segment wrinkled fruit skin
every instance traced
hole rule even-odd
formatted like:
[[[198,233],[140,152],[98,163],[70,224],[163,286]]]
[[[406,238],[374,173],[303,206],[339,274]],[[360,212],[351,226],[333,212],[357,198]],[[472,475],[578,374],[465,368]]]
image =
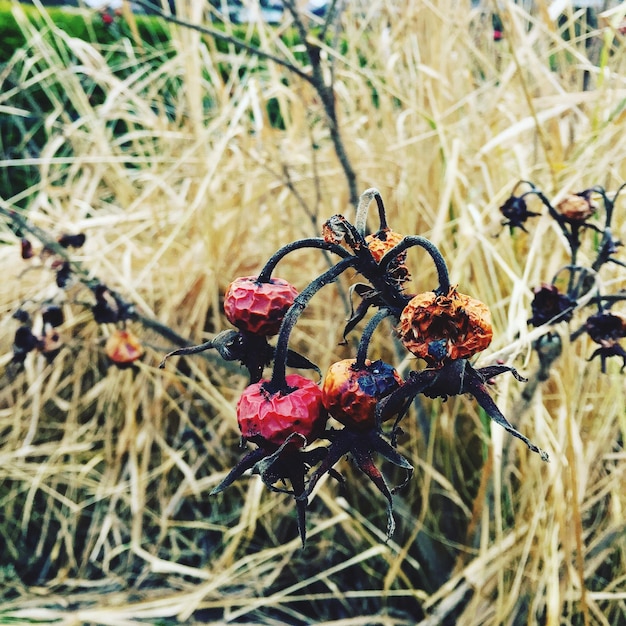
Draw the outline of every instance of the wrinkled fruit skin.
[[[385,228],[374,234],[368,235],[365,240],[374,259],[379,263],[387,252],[388,252],[403,240],[404,236],[387,228]],[[398,283],[403,283],[410,279],[410,275],[407,265],[406,267],[407,252],[403,251],[389,264],[389,272],[392,278],[396,279]]]
[[[119,365],[127,365],[139,359],[143,354],[143,349],[137,337],[129,331],[125,330],[117,329],[109,336],[105,346],[105,352],[110,360]]]
[[[439,295],[434,292],[428,292],[417,295],[408,303],[401,313],[398,333],[405,347],[415,355],[426,360],[430,366],[440,368],[447,361],[470,357],[485,349],[491,343],[492,335],[491,316],[488,307],[481,302],[467,295],[459,293],[452,287],[448,295]]]
[[[289,436],[295,433],[302,435],[309,443],[322,433],[327,419],[327,414],[322,403],[322,392],[319,386],[312,381],[297,374],[286,376],[286,383],[294,390],[287,394],[280,393],[270,394],[262,386],[269,381],[261,381],[246,387],[237,404],[237,419],[243,437],[253,441],[263,447],[276,447],[282,445]],[[304,442],[298,438],[294,440],[294,445],[301,446]]]
[[[365,240],[372,255],[377,262],[381,260],[385,254],[402,241],[404,236],[389,229],[384,229],[376,233],[368,235]],[[406,251],[399,255],[398,259],[402,262],[406,260]]]
[[[562,215],[565,219],[571,223],[583,223],[597,211],[597,204],[584,195],[570,194],[558,203],[556,207],[557,212]]]
[[[401,386],[403,382],[397,371],[391,366],[379,360],[374,362],[366,360],[366,368],[353,369],[357,359],[347,359],[335,363],[329,368],[325,376],[322,387],[322,401],[325,407],[332,416],[347,427],[357,429],[367,429],[375,426],[377,402]]]
[[[286,312],[293,303],[298,293],[296,289],[285,280],[278,278],[272,278],[268,283],[260,283],[255,276],[236,278],[229,286],[226,292],[224,300],[224,310],[227,318],[231,323],[242,331],[261,336],[270,336],[278,333],[283,318]]]

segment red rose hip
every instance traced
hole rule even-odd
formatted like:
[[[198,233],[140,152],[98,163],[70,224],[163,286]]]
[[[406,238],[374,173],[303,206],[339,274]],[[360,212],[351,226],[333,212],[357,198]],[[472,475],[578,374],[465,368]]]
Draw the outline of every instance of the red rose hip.
[[[296,289],[285,280],[278,278],[273,278],[268,282],[259,282],[256,276],[236,278],[229,286],[226,292],[224,300],[224,309],[227,319],[240,330],[254,335],[269,336],[277,334],[285,314],[293,303],[298,293]]]
[[[247,387],[243,392],[237,404],[237,417],[239,426],[244,438],[251,440],[262,447],[282,445],[291,434],[301,435],[309,442],[316,438],[323,430],[327,418],[327,414],[322,403],[322,392],[319,386],[312,381],[297,374],[286,376],[286,381],[291,391],[270,393],[263,387],[269,381],[261,381]],[[303,441],[297,438],[293,445],[302,445]]]
[[[404,383],[397,371],[391,366],[381,361],[365,361],[365,367],[355,367],[357,359],[346,359],[333,364],[327,372],[322,385],[322,402],[332,416],[349,428],[364,429],[371,428],[375,425],[376,415],[376,406],[379,400],[400,387]]]

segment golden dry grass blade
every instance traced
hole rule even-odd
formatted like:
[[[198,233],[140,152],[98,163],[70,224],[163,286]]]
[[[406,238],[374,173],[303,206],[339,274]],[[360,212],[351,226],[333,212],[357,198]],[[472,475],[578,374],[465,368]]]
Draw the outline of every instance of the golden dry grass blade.
[[[241,455],[234,405],[247,379],[238,364],[197,356],[172,359],[163,371],[156,366],[172,345],[156,332],[131,324],[144,343],[145,356],[135,368],[117,371],[106,359],[103,346],[114,327],[92,320],[93,292],[78,283],[59,290],[47,255],[23,261],[18,232],[0,225],[0,576],[0,624],[21,621],[123,625],[139,623],[316,623],[332,625],[438,623],[452,615],[458,624],[487,626],[506,623],[621,624],[626,603],[625,474],[626,401],[623,376],[614,362],[603,375],[586,338],[569,343],[566,324],[558,328],[565,353],[527,402],[517,381],[499,381],[492,391],[506,416],[552,455],[548,466],[495,428],[490,432],[472,398],[421,402],[404,421],[400,450],[418,470],[410,485],[395,496],[396,535],[384,544],[384,504],[347,462],[338,465],[347,487],[322,480],[310,505],[307,548],[300,549],[292,498],[265,490],[259,478],[245,476],[217,498],[208,495]],[[106,45],[75,40],[44,14],[33,25],[20,4],[12,10],[28,41],[0,74],[0,114],[38,122],[45,139],[40,149],[2,154],[1,169],[37,168],[33,186],[1,202],[9,210],[29,200],[24,216],[53,235],[84,231],[87,244],[72,254],[96,277],[134,303],[141,312],[199,344],[229,326],[220,307],[224,291],[234,276],[255,274],[278,247],[299,237],[317,235],[322,222],[337,212],[353,218],[346,182],[325,126],[322,107],[311,86],[278,67],[176,25],[167,43],[134,47],[131,35]],[[507,2],[501,13],[505,38],[494,42],[490,11],[454,1],[373,1],[364,8],[349,2],[343,15],[338,50],[320,41],[320,55],[333,59],[339,122],[361,188],[378,187],[393,230],[432,237],[441,248],[455,284],[490,305],[495,339],[477,365],[505,359],[531,377],[538,367],[532,342],[546,330],[527,328],[532,289],[568,263],[567,246],[547,216],[537,218],[530,233],[508,237],[498,210],[519,178],[531,179],[554,199],[598,183],[613,191],[626,179],[626,44],[611,12],[586,34],[569,8],[562,23]],[[353,345],[339,345],[347,310],[337,286],[327,286],[297,323],[292,345],[324,370],[332,361],[353,356]],[[17,309],[24,308],[39,325],[41,307],[54,301],[64,309],[63,346],[53,362],[30,354],[21,373],[10,366]],[[302,250],[281,262],[275,272],[301,288],[328,266],[322,255]],[[432,289],[437,275],[420,250],[410,250],[411,293]],[[263,49],[297,63],[301,51],[278,38],[281,30],[262,25],[257,37]],[[382,325],[369,350],[378,358],[402,362],[389,326]],[[623,268],[610,265],[601,280],[613,293],[626,287]],[[623,198],[616,208],[614,235],[626,238]],[[184,17],[200,22],[199,3],[184,3]]]

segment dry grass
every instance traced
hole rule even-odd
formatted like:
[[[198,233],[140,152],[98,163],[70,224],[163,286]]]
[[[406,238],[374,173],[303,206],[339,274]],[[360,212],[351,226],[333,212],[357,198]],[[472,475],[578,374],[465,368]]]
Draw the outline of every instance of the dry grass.
[[[496,397],[506,416],[552,455],[549,466],[495,427],[490,435],[471,397],[425,403],[406,423],[401,448],[418,470],[410,486],[396,496],[397,534],[384,544],[384,511],[379,496],[344,463],[347,491],[324,482],[311,505],[308,547],[300,549],[291,500],[263,489],[257,477],[244,478],[215,500],[207,496],[240,454],[234,404],[246,378],[214,359],[187,358],[158,371],[157,365],[167,345],[158,335],[137,326],[148,352],[134,371],[107,367],[102,347],[109,328],[95,324],[81,304],[90,295],[78,285],[60,293],[45,266],[27,270],[13,232],[2,228],[0,294],[0,557],[0,622],[122,625],[148,622],[370,625],[415,623],[500,624],[620,624],[626,611],[625,379],[614,362],[603,376],[598,363],[585,361],[593,347],[582,339],[569,346],[529,405],[521,404],[519,383],[500,381]],[[334,212],[352,216],[346,185],[311,87],[242,53],[219,54],[212,42],[173,26],[171,51],[137,50],[125,39],[110,50],[71,40],[48,24],[31,29],[30,47],[16,53],[10,68],[26,84],[37,84],[52,97],[62,87],[76,112],[57,108],[46,121],[50,139],[35,162],[42,176],[26,214],[33,224],[55,233],[81,230],[88,242],[76,257],[98,277],[136,303],[139,309],[197,343],[227,327],[219,301],[231,278],[256,272],[277,246],[311,234]],[[542,12],[529,16],[508,3],[503,13],[505,40],[492,42],[490,19],[454,1],[372,2],[366,14],[344,16],[347,51],[336,58],[336,88],[342,133],[361,187],[379,187],[395,231],[426,235],[442,248],[455,283],[491,306],[496,330],[494,343],[480,361],[487,364],[499,350],[531,377],[536,367],[526,323],[533,288],[567,262],[567,249],[546,216],[514,240],[501,231],[498,208],[519,178],[532,179],[552,198],[599,183],[613,190],[626,178],[626,40],[610,28],[576,37],[573,14],[561,29]],[[22,373],[8,377],[16,308],[34,311],[50,300],[63,303],[65,346],[52,364],[31,354]],[[293,343],[323,369],[351,349],[338,345],[346,312],[339,291],[327,287],[294,331]],[[301,287],[326,267],[322,256],[301,252],[277,272]],[[435,277],[418,253],[410,253],[417,289],[431,289]],[[274,98],[286,123],[283,131],[270,127],[266,106]],[[614,291],[625,286],[623,267],[602,276]],[[282,53],[274,29],[262,29],[263,46]],[[623,201],[616,216],[616,237],[626,239]],[[372,352],[393,360],[384,332]],[[217,64],[227,62],[235,69],[226,81]],[[96,107],[90,97],[96,89],[105,96]],[[11,93],[4,91],[0,105],[11,105]]]

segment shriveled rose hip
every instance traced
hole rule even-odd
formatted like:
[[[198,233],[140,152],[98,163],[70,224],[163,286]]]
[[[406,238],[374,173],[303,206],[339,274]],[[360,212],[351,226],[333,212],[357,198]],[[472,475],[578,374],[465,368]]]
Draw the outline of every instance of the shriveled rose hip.
[[[301,435],[307,442],[313,441],[323,430],[328,416],[322,404],[322,392],[319,386],[312,381],[297,374],[286,376],[286,381],[291,391],[287,393],[283,392],[269,393],[263,386],[269,381],[261,381],[247,387],[243,392],[237,404],[237,416],[239,427],[244,438],[251,440],[261,446],[281,446],[291,434]],[[296,438],[293,445],[302,445],[304,441]]]
[[[372,428],[375,424],[377,402],[401,386],[403,382],[397,371],[391,366],[379,360],[374,362],[366,360],[365,367],[356,367],[356,359],[347,359],[335,363],[329,368],[325,376],[322,387],[322,400],[325,407],[333,417],[349,428],[363,429]]]
[[[388,252],[403,240],[404,236],[385,227],[376,233],[368,235],[365,240],[372,255],[377,262],[380,262],[387,252]],[[407,258],[407,252],[403,251],[390,263],[388,271],[400,284],[410,279],[410,274],[406,264]]]
[[[596,203],[587,195],[583,194],[570,194],[560,201],[555,207],[558,213],[571,223],[579,224],[584,222],[596,212],[598,207]]]
[[[492,337],[491,315],[487,305],[467,295],[459,293],[455,288],[451,288],[448,294],[442,295],[432,292],[419,294],[409,301],[401,314],[398,332],[403,343],[409,351],[427,361],[430,366],[440,367],[447,361],[470,357],[483,350],[490,344]]]
[[[380,261],[384,255],[403,240],[404,236],[387,228],[373,234],[367,235],[365,239],[369,249],[376,261]],[[397,257],[401,262],[405,262],[407,254],[405,250]]]
[[[224,310],[227,318],[231,323],[242,331],[257,335],[270,336],[278,333],[283,317],[298,295],[298,291],[285,280],[278,278],[273,278],[268,282],[259,282],[255,276],[236,278],[229,286],[226,292],[224,300]]]

